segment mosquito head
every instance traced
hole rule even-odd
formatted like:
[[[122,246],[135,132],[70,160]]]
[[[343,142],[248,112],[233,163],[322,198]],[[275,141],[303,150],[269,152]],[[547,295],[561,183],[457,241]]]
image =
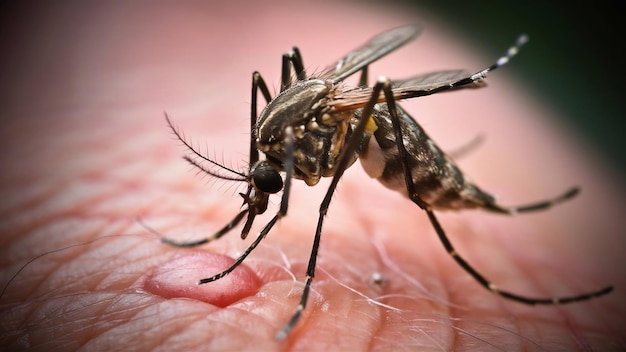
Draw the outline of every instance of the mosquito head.
[[[283,186],[283,181],[278,171],[266,161],[259,161],[251,168],[250,172],[249,179],[253,186],[262,192],[274,194],[282,190]]]

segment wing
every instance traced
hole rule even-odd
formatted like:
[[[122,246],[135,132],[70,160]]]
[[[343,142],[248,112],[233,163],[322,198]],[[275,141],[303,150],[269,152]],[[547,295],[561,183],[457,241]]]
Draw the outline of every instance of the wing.
[[[465,70],[442,70],[419,75],[403,80],[391,81],[392,89],[395,100],[405,99],[429,95],[443,91],[454,90],[469,88],[479,88],[487,85],[482,79],[475,79],[475,74]],[[330,104],[334,105],[334,109],[340,111],[357,109],[363,107],[369,100],[373,93],[373,87],[360,87],[347,90],[335,96]],[[385,99],[382,93],[378,99],[378,103],[384,103]]]
[[[437,71],[419,75],[403,80],[396,80],[392,81],[392,88],[395,90],[401,90],[422,91],[427,92],[431,90],[436,90],[441,88],[441,87],[453,85],[457,82],[462,81],[471,77],[474,74],[465,70],[445,70],[443,71]],[[481,80],[477,80],[465,85],[455,86],[455,88],[476,88],[486,86],[485,82]]]
[[[422,29],[414,25],[402,26],[380,34],[371,39],[360,47],[354,50],[333,64],[324,69],[320,76],[329,79],[335,83],[343,80],[369,64],[377,60],[405,44],[420,34]]]

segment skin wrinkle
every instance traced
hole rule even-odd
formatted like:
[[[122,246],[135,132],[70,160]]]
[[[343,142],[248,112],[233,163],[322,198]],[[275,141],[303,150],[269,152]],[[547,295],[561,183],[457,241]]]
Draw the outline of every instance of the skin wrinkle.
[[[511,314],[511,313],[505,305],[502,305],[502,309],[507,313],[507,322],[511,324],[512,326],[511,330],[508,330],[513,333],[517,333],[520,341],[520,345],[525,344],[533,344],[535,348],[540,346],[536,341],[525,337],[517,318],[515,314]]]
[[[137,322],[154,320],[158,318],[159,308],[158,308],[162,303],[162,301],[152,306],[146,304],[146,309],[139,310],[133,317],[134,319],[128,321],[125,325],[114,327],[116,329],[126,332],[126,336],[132,336],[131,331],[137,330],[147,337],[144,341],[150,341],[155,346],[160,345],[167,336],[164,332],[168,331],[167,326],[176,324],[185,320],[186,317],[182,316],[178,316],[168,317],[168,319],[160,320],[156,320],[158,323],[146,330],[141,328],[137,329],[130,329],[129,325],[136,325]],[[97,339],[91,342],[94,346],[98,345]],[[181,329],[185,327],[185,324],[180,324]],[[157,311],[151,312],[155,306]],[[159,333],[151,333],[154,331]]]
[[[141,340],[146,343],[146,348],[153,348],[162,344],[168,339],[168,336],[176,336],[176,332],[181,331],[185,329],[197,320],[196,314],[200,317],[202,310],[198,311],[194,314],[167,316],[167,319],[159,319],[161,307],[169,302],[160,299],[156,299],[157,303],[153,305],[147,305],[145,309],[138,311],[136,315],[139,316],[140,320],[130,320],[124,325],[116,326],[111,330],[117,330],[123,333],[122,335],[128,340],[128,346],[132,346],[138,342],[133,339],[129,329],[128,325],[136,325],[142,321],[156,321],[160,324],[151,327],[147,332],[143,324],[134,329],[138,335],[149,337]],[[91,342],[92,346],[99,347],[98,338]],[[146,312],[150,312],[148,316],[140,316]],[[106,335],[101,334],[102,338],[106,339]],[[156,331],[152,335],[148,331]]]
[[[28,334],[31,336],[30,339],[36,341],[37,336],[48,335],[53,335],[57,331],[63,331],[62,327],[66,324],[71,324],[72,320],[64,323],[52,319],[57,319],[63,317],[63,315],[58,315],[56,316],[52,316],[48,324],[44,324],[44,322],[34,322],[26,327]],[[59,310],[65,311],[65,308],[71,305],[75,305],[79,301],[72,299],[74,297],[63,297],[46,302],[38,308],[33,312],[40,315],[42,310],[55,303],[54,311]],[[64,336],[71,336],[76,335],[78,329],[69,329],[66,334],[58,337],[60,340]],[[54,344],[55,339],[44,338],[42,346],[43,347],[47,344]],[[101,315],[88,315],[88,320],[98,320]],[[78,309],[73,311],[79,313],[87,311],[88,305],[84,305],[83,309]],[[95,305],[100,305],[107,300],[99,301]],[[49,312],[43,317],[46,318],[50,316]],[[49,330],[49,334],[45,332]],[[75,337],[73,341],[77,340]],[[83,325],[80,325],[81,329]]]
[[[162,324],[155,326],[150,329],[157,333],[153,334],[161,339],[146,339],[146,342],[153,347],[158,346],[168,340],[167,336],[177,336],[177,332],[184,331],[195,323],[203,321],[206,317],[210,316],[210,312],[206,312],[201,309],[191,314],[179,315],[168,315],[166,319],[160,320],[158,319],[161,314],[160,309],[163,305],[169,305],[168,301],[157,299],[158,303],[154,306],[158,307],[156,312],[151,316],[140,318],[147,321],[154,319]],[[128,330],[123,324],[122,326],[113,327],[122,332],[126,333]],[[140,326],[136,329],[137,333],[143,335],[146,331]],[[127,324],[137,324],[137,322],[133,320],[129,320]],[[138,311],[137,314],[143,314],[143,311]],[[94,341],[94,345],[98,346],[97,341]],[[152,306],[147,306],[147,310],[152,308]],[[205,310],[216,311],[213,309],[207,309]],[[180,302],[174,302],[177,306]]]
[[[369,344],[368,343],[369,350],[372,350],[375,345],[375,340],[376,342],[377,337],[384,327],[384,319],[381,319],[386,316],[385,309],[386,308],[380,307],[378,309],[378,318],[376,326],[375,326],[370,335]],[[381,291],[383,291],[380,293],[384,293],[386,291],[384,287],[383,287]],[[373,319],[375,323],[377,321],[372,318]]]
[[[458,337],[456,342],[468,346],[480,346],[483,344],[486,346],[490,346],[498,350],[503,350],[507,351],[529,349],[528,345],[524,342],[520,341],[517,331],[506,331],[499,329],[494,329],[494,331],[490,333],[483,331],[469,331],[465,328],[467,324],[460,323],[458,327],[458,331],[462,331],[462,334],[457,332]],[[501,332],[507,332],[504,334]]]
[[[143,311],[151,307],[151,304],[143,304],[136,305],[133,296],[126,296],[117,299],[114,297],[110,300],[111,302],[103,311],[105,314],[100,315],[99,321],[105,321],[107,324],[101,324],[102,326],[95,335],[94,339],[85,342],[82,348],[87,348],[91,344],[97,344],[99,338],[115,330],[125,331],[128,324],[130,322],[136,323],[142,320],[147,321],[150,317],[138,317]],[[110,307],[115,307],[121,303],[123,307],[128,307],[128,309],[122,309],[118,311],[109,311]],[[147,297],[136,296],[145,301]],[[132,302],[132,304],[123,304],[125,301]],[[128,317],[124,318],[124,312],[127,312]],[[116,315],[121,315],[118,319],[115,318]]]
[[[73,337],[77,335],[81,335],[81,331],[86,335],[95,330],[94,327],[96,321],[101,321],[105,319],[110,324],[117,324],[123,322],[120,320],[111,319],[105,314],[95,314],[87,318],[74,320],[75,321],[64,323],[66,324],[59,324],[52,321],[50,325],[57,329],[61,328],[65,325],[71,326],[74,323],[80,327],[77,329],[68,329],[65,336],[62,335],[56,338],[62,340],[64,336],[69,341],[74,341]],[[106,300],[93,305],[86,305],[86,308],[95,307],[101,304],[106,304],[110,300]],[[83,340],[75,348],[79,348],[84,346],[87,341]],[[105,311],[107,307],[104,307],[100,310]],[[101,319],[95,318],[97,317]]]
[[[385,252],[383,252],[385,248],[381,248],[379,243],[374,240],[369,240],[372,241],[373,245],[376,250],[375,252],[377,256],[378,261],[384,266],[386,262],[388,263],[393,260],[387,256],[389,255]],[[382,289],[382,293],[379,295],[384,296],[388,291],[391,295],[394,292],[390,285],[386,285]],[[385,329],[385,323],[383,319],[381,319],[378,327],[376,331],[381,331]],[[450,346],[454,346],[454,342],[452,340]],[[385,316],[388,314],[384,313],[381,315]],[[380,310],[386,309],[381,307]],[[374,347],[371,344],[370,347]],[[394,267],[396,265],[394,262]],[[397,275],[395,278],[397,279]]]
[[[135,306],[132,299],[124,298],[117,302],[121,302],[123,307],[128,307],[128,312],[132,315],[125,319],[120,319],[118,324],[108,324],[102,329],[98,333],[99,338],[107,340],[107,334],[113,332],[119,331],[122,336],[132,336],[129,330],[126,326],[130,324],[135,325],[143,321],[148,322],[158,317],[160,313],[156,312],[148,316],[138,316],[145,311],[153,309],[154,306],[159,307],[159,302],[155,306],[151,301],[155,301],[149,297],[146,304],[139,306]],[[163,329],[167,325],[172,325],[176,321],[181,322],[185,318],[190,321],[196,321],[188,317],[182,317],[173,316],[170,320],[162,323],[166,325],[160,325]],[[159,345],[159,341],[154,339],[155,338],[144,340],[153,348]],[[142,323],[138,328],[135,329],[137,333],[145,336],[146,330],[141,328]],[[92,344],[98,347],[98,338],[96,338],[87,345]],[[141,300],[146,300],[145,295],[134,295]],[[129,337],[129,346],[133,345],[133,338]],[[154,334],[154,336],[159,337],[163,336],[163,334]],[[111,315],[116,315],[116,312],[112,312]],[[103,320],[109,317],[105,315]],[[160,331],[167,331],[165,328]],[[156,326],[152,329],[158,329]]]
[[[78,256],[73,259],[68,260],[69,263],[75,263],[75,259],[76,259],[80,256],[88,256],[92,253],[86,252],[82,253],[77,251],[76,255]],[[97,286],[98,282],[93,282],[93,275],[88,278],[82,279],[82,281],[87,281],[93,285]],[[37,300],[43,303],[43,304],[47,304],[44,296]],[[81,285],[79,281],[72,284],[80,288],[85,286]],[[59,305],[58,310],[63,309],[63,305]],[[91,250],[100,250],[100,246],[96,248]],[[103,315],[99,313],[92,316],[100,316]],[[60,271],[57,269],[51,268],[55,272]],[[36,313],[36,310],[33,310],[31,315]],[[141,245],[141,243],[138,243],[134,245]],[[82,248],[83,252],[86,248]],[[41,285],[45,285],[44,281]],[[49,265],[44,266],[49,268]],[[43,264],[42,262],[37,264]],[[104,274],[108,274],[105,271]],[[64,288],[65,291],[68,288]],[[50,295],[50,292],[46,293]],[[30,324],[35,326],[36,324]],[[87,307],[83,307],[83,309]],[[63,314],[59,315],[62,316]],[[66,254],[68,253],[63,253]]]
[[[55,212],[31,222],[30,226],[21,228],[14,232],[17,237],[19,233],[37,233],[37,229],[45,230],[49,228],[51,224],[57,225],[63,220],[75,220],[84,225],[83,216],[77,213],[77,209],[88,209],[96,200],[88,200],[74,206],[73,209],[60,209],[50,206],[43,206],[51,209],[55,209]],[[31,236],[16,239],[17,242],[11,246],[17,249],[10,252],[13,253],[22,253],[26,250],[33,248],[30,253],[24,253],[23,258],[30,259],[38,253],[34,253],[35,250],[40,250],[38,246],[28,244],[37,239]],[[63,236],[49,237],[47,233],[39,232],[41,235],[39,241],[44,242],[49,251],[60,248],[64,246],[58,242],[52,242],[49,240],[63,240]],[[62,191],[57,191],[56,194],[51,194],[47,200],[41,199],[45,203],[54,202],[55,197]],[[93,235],[103,234],[99,229],[92,231]],[[83,227],[79,230],[84,231],[89,235],[90,231]],[[108,197],[114,198],[115,194]],[[115,226],[119,224],[112,224]]]
[[[19,199],[22,197],[15,196],[7,195],[5,199],[10,199],[15,202],[21,202],[21,204],[14,204],[14,207],[7,206],[5,211],[0,214],[1,219],[8,219],[6,222],[0,223],[0,228],[3,234],[0,245],[4,245],[21,232],[27,232],[27,230],[19,229],[17,228],[30,225],[30,221],[28,224],[24,224],[25,216],[19,216],[21,215],[18,209],[35,209],[40,206],[41,202],[52,197],[51,193],[57,188],[53,186],[49,186],[38,194],[31,195],[32,187],[28,187],[18,186],[17,189],[20,195],[26,199]],[[0,206],[4,205],[2,202]]]
[[[450,310],[455,307],[446,302],[449,299],[445,298],[440,298],[440,295],[444,295],[449,296],[448,292],[447,285],[443,285],[440,287],[444,290],[438,290],[436,299],[430,304],[435,304],[440,309],[444,309],[442,316],[446,314],[450,314],[454,310]],[[393,275],[391,276],[394,280],[403,279],[410,280],[407,282],[411,283],[414,278],[406,273],[400,273],[400,275]],[[394,260],[390,258],[386,258],[385,261],[387,265],[393,265],[393,270],[398,274],[399,266],[398,268],[399,263],[394,263]],[[423,315],[423,313],[418,310],[408,311],[406,313],[410,314],[414,314]],[[454,340],[452,340],[448,346],[454,346]],[[456,331],[450,335],[454,338]],[[379,252],[384,249],[379,247]],[[442,322],[445,326],[448,323]]]
[[[353,294],[343,301],[338,302],[328,301],[330,308],[320,313],[325,314],[330,314],[339,318],[346,316],[349,318],[345,321],[337,319],[336,327],[342,325],[348,327],[354,336],[346,336],[341,340],[349,340],[341,342],[347,346],[359,346],[360,349],[367,345],[367,337],[371,335],[372,327],[378,319],[374,319],[371,314],[363,310],[367,310],[376,313],[380,309],[377,307],[373,307],[367,302],[360,300],[356,300],[352,298]],[[329,282],[334,285],[335,280]],[[343,313],[345,309],[345,316]]]
[[[8,230],[2,232],[8,237],[7,242],[9,243],[3,243],[4,246],[6,244],[15,246],[18,250],[9,251],[10,259],[15,260],[19,258],[14,258],[16,254],[20,254],[27,250],[35,251],[34,246],[25,246],[17,241],[25,242],[32,241],[32,237],[19,236],[24,233],[31,233],[36,229],[44,225],[46,220],[51,221],[54,216],[48,216],[44,219],[41,219],[41,216],[37,216],[33,219],[26,219],[26,216],[21,218],[18,214],[16,221],[15,217],[11,217],[5,227],[10,228],[14,231]],[[37,253],[26,253],[25,258],[34,256]],[[20,219],[23,223],[20,224]],[[13,243],[18,242],[17,245]],[[27,223],[26,223],[29,220],[31,220]]]
[[[452,320],[455,327],[455,339],[458,344],[472,344],[476,338],[488,341],[493,345],[498,346],[507,346],[505,347],[499,347],[507,350],[513,350],[517,346],[524,346],[526,343],[526,339],[520,339],[519,336],[522,333],[517,329],[508,326],[509,320],[495,317],[492,317],[493,313],[484,309],[484,313],[480,314],[464,311],[459,319]],[[471,316],[477,316],[481,315],[480,323],[476,327],[476,319]],[[460,331],[466,332],[461,335]],[[453,313],[452,316],[458,316]]]
[[[258,319],[263,321],[267,324],[265,325],[270,325],[268,319],[262,315],[255,312],[253,312],[254,316]],[[242,315],[247,312],[245,309],[237,307],[235,302],[235,304],[231,305],[230,308],[238,311]],[[237,328],[235,329],[240,328],[240,327],[239,323],[235,323],[234,327]],[[217,323],[220,320],[216,320]],[[259,337],[261,336],[256,336]]]
[[[133,272],[132,270],[128,273],[124,272],[121,276],[119,272],[113,271],[107,272],[106,268],[101,274],[105,274],[99,282],[94,286],[96,290],[108,290],[112,287],[126,287],[126,285],[132,286],[136,281],[136,277],[128,274]],[[123,253],[131,253],[132,249],[142,246],[146,244],[139,241],[130,247],[126,247]],[[141,265],[142,262],[146,261],[150,262],[151,260],[142,258],[137,254],[136,261],[132,264],[137,265]],[[111,256],[112,258],[108,260],[109,263],[114,262],[115,257],[120,255],[115,254]],[[129,279],[121,279],[120,276],[122,277],[129,276]],[[122,262],[120,267],[125,268]],[[109,258],[105,257],[101,260],[106,260]],[[133,251],[133,253],[137,251]]]
[[[27,292],[35,292],[49,281],[50,274],[55,273],[63,266],[67,263],[72,263],[75,258],[81,255],[80,251],[85,249],[76,249],[73,251],[68,253],[64,251],[57,252],[53,254],[61,253],[63,256],[60,260],[57,258],[47,258],[41,257],[40,262],[34,263],[36,262],[31,263],[38,265],[35,267],[31,266],[24,268],[30,270],[21,272],[18,274],[27,277],[23,280],[20,280],[19,283],[25,283],[27,279],[32,281],[33,273],[37,274],[39,278],[36,283],[28,285],[31,287]],[[8,300],[12,293],[23,292],[24,288],[19,287],[16,282],[12,287],[8,287],[4,298]],[[29,300],[33,298],[32,296],[28,296]],[[38,296],[37,299],[41,299],[42,296]],[[21,269],[24,265],[19,265]],[[76,253],[73,257],[72,253]],[[45,260],[45,262],[41,262],[41,261]]]
[[[532,347],[542,349],[542,346],[537,342],[529,338],[519,331],[523,329],[508,329],[504,328],[500,325],[495,324],[477,320],[468,318],[460,319],[452,319],[455,321],[460,321],[464,320],[466,322],[470,321],[474,324],[478,324],[483,325],[492,329],[500,330],[504,331],[508,334],[514,334],[526,343],[532,345]]]
[[[72,288],[83,289],[87,286],[89,291],[96,289],[106,276],[111,275],[105,268],[98,267],[95,272],[91,271],[82,271],[82,267],[77,269],[76,264],[83,262],[87,262],[87,260],[83,261],[82,257],[90,260],[93,255],[91,251],[100,251],[99,246],[98,248],[76,253],[78,254],[64,265],[62,261],[55,271],[50,271],[53,275],[46,278],[39,286],[46,287],[46,294],[51,293],[47,287],[55,287],[54,281],[62,281],[58,279],[65,276],[75,277],[79,277],[79,280],[74,279],[70,281],[72,283],[68,286],[64,285],[59,287],[51,292],[58,291],[62,292],[67,291],[71,292]],[[81,285],[81,281],[89,284],[85,284]]]
[[[202,331],[206,330],[205,324],[211,326],[214,324],[219,325],[221,332],[225,327],[229,331],[240,331],[245,338],[254,341],[258,341],[257,347],[263,350],[262,346],[268,341],[262,338],[263,334],[259,334],[260,332],[271,333],[270,331],[265,331],[265,329],[254,329],[255,325],[247,329],[243,329],[241,323],[240,319],[223,319],[224,314],[220,311],[214,311],[213,314],[208,315],[199,319],[194,320],[192,325],[190,325],[190,331]],[[185,339],[184,336],[175,336],[189,344],[194,341],[190,339]],[[220,339],[228,339],[227,334],[220,334],[218,330],[217,334]],[[210,348],[211,344],[215,344],[217,341],[209,341],[209,346],[205,346],[204,348]],[[233,346],[241,345],[241,342],[236,342]],[[198,325],[198,328],[194,328],[193,325]]]

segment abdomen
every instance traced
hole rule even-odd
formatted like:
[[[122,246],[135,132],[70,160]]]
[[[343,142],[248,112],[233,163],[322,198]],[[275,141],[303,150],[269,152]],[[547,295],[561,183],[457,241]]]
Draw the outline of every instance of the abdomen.
[[[421,199],[437,210],[484,207],[495,203],[493,196],[481,190],[471,182],[445,153],[432,141],[418,124],[405,112],[398,105],[398,112],[401,124],[404,145],[407,152],[407,164],[411,172],[415,192],[419,195]],[[403,171],[404,163],[399,154],[391,121],[386,104],[378,104],[372,115],[378,128],[374,133],[363,145],[359,155],[360,161],[364,169],[369,176],[378,180],[386,187],[408,196],[407,187]],[[358,111],[354,117],[360,118]]]

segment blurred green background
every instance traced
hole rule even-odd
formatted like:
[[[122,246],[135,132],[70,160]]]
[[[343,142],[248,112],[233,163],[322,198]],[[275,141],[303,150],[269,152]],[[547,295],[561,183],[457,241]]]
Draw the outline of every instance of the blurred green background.
[[[471,44],[475,44],[492,56],[500,55],[519,33],[529,34],[530,40],[523,53],[524,58],[506,69],[538,96],[543,98],[546,105],[563,112],[567,119],[566,124],[585,139],[596,154],[603,155],[620,177],[626,174],[626,141],[622,103],[624,89],[625,39],[623,32],[626,12],[621,7],[620,2],[562,3],[543,1],[512,2],[508,1],[476,1],[452,2],[429,0],[398,0],[403,4],[428,11],[442,22],[450,26],[458,33],[463,33]]]

